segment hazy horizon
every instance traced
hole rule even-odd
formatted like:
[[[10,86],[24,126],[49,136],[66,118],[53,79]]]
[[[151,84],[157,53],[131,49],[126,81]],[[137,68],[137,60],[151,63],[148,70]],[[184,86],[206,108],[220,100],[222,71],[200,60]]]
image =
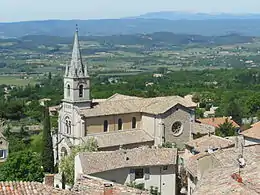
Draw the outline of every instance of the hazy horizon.
[[[22,0],[17,2],[16,0],[2,0],[0,10],[0,22],[8,22],[29,21],[58,19],[59,20],[71,20],[78,19],[82,20],[93,19],[112,19],[136,16],[151,12],[173,11],[182,12],[211,13],[213,14],[218,13],[243,14],[251,14],[260,13],[260,0],[249,0],[241,2],[230,0],[229,1],[223,0],[216,1],[200,0],[195,1],[189,0],[176,1],[172,0],[156,0],[152,1],[148,0],[141,0],[143,1],[133,0],[129,1],[115,0],[106,1],[102,0],[97,0],[93,1],[87,0],[81,0],[67,1],[57,0],[53,1],[49,0],[35,2],[38,0]]]

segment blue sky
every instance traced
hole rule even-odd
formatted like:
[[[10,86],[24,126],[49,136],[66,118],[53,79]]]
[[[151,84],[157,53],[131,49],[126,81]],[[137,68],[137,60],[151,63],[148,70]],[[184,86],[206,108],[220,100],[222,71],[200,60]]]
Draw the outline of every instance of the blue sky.
[[[87,19],[110,18],[115,18],[139,15],[147,12],[162,11],[181,11],[204,12],[208,13],[211,12],[247,13],[260,13],[260,0],[0,0],[0,22],[20,21],[31,20],[56,19]]]

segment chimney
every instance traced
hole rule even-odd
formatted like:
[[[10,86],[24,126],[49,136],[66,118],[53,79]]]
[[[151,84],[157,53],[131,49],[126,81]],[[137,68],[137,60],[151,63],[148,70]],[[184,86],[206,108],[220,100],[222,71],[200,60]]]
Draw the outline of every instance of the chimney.
[[[104,195],[113,195],[113,184],[111,183],[104,183]]]
[[[46,174],[44,180],[44,184],[51,187],[54,187],[54,176],[56,175],[52,174]]]

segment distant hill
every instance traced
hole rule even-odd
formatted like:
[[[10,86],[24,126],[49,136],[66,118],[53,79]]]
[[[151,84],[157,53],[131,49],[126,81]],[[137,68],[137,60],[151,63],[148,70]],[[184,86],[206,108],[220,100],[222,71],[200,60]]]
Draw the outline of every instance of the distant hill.
[[[206,13],[197,13],[185,12],[167,11],[163,11],[161,12],[152,12],[141,15],[136,17],[131,17],[134,18],[153,19],[158,19],[177,20],[230,20],[230,19],[234,20],[241,19],[245,20],[252,19],[260,19],[260,14],[240,14],[220,13],[214,13],[210,14]]]
[[[120,45],[140,45],[145,46],[135,50],[146,51],[152,49],[154,50],[167,49],[165,50],[175,48],[175,46],[180,46],[184,45],[197,46],[228,45],[233,44],[254,42],[254,37],[242,36],[237,34],[233,34],[222,36],[206,36],[196,35],[176,34],[169,32],[157,32],[150,34],[119,35],[103,36],[80,36],[80,41],[90,41],[99,43],[100,47],[95,47],[81,50],[86,54],[91,54],[97,52],[104,52],[116,50],[118,48],[125,51],[134,50],[130,47],[117,47]],[[0,47],[0,52],[1,49],[14,51],[17,49],[25,49],[43,52],[50,52],[50,48],[56,48],[57,51],[62,47],[61,44],[69,45],[71,46],[73,38],[71,37],[48,36],[44,35],[29,35],[16,39],[0,39],[0,43],[13,43],[11,44],[3,44]],[[44,47],[38,47],[40,46],[46,46]],[[71,50],[67,48],[69,51]]]
[[[150,19],[136,18],[134,19],[117,19],[95,20],[57,20],[35,21],[8,23],[0,23],[0,38],[20,37],[28,35],[37,35],[60,36],[64,37],[72,35],[75,30],[75,25],[78,24],[80,29],[80,34],[86,36],[92,35],[99,36],[104,36],[124,34],[134,34],[160,32],[173,32],[177,34],[194,34],[208,36],[226,35],[232,33],[236,33],[249,36],[260,36],[260,19],[234,19],[190,20],[177,20],[155,19]]]

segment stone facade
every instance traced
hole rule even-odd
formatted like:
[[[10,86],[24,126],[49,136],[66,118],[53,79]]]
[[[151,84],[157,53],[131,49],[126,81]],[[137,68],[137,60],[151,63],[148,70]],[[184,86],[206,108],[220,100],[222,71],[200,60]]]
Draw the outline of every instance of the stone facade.
[[[71,63],[67,65],[64,77],[64,98],[60,107],[56,109],[59,111],[58,124],[58,134],[53,136],[54,150],[56,162],[64,155],[70,153],[71,147],[77,145],[84,143],[90,137],[96,137],[101,150],[114,150],[123,146],[123,148],[132,148],[144,145],[152,145],[159,146],[166,142],[176,143],[178,147],[182,147],[184,143],[191,139],[191,128],[194,121],[194,108],[196,104],[182,97],[176,96],[149,98],[143,98],[116,94],[107,99],[97,100],[91,100],[90,93],[90,77],[88,76],[87,67],[83,65],[80,53],[78,34],[76,31],[73,49]],[[180,126],[180,133],[174,135],[172,129],[173,125],[177,122]]]
[[[184,146],[185,141],[190,140],[191,138],[191,128],[192,122],[196,120],[195,119],[194,111],[186,108],[182,106],[178,106],[169,110],[169,111],[162,115],[162,121],[164,125],[165,129],[165,141],[167,142],[174,143],[179,147],[183,148]],[[175,135],[173,131],[174,131],[173,126],[175,122],[180,122],[181,126],[181,131],[179,134]]]

